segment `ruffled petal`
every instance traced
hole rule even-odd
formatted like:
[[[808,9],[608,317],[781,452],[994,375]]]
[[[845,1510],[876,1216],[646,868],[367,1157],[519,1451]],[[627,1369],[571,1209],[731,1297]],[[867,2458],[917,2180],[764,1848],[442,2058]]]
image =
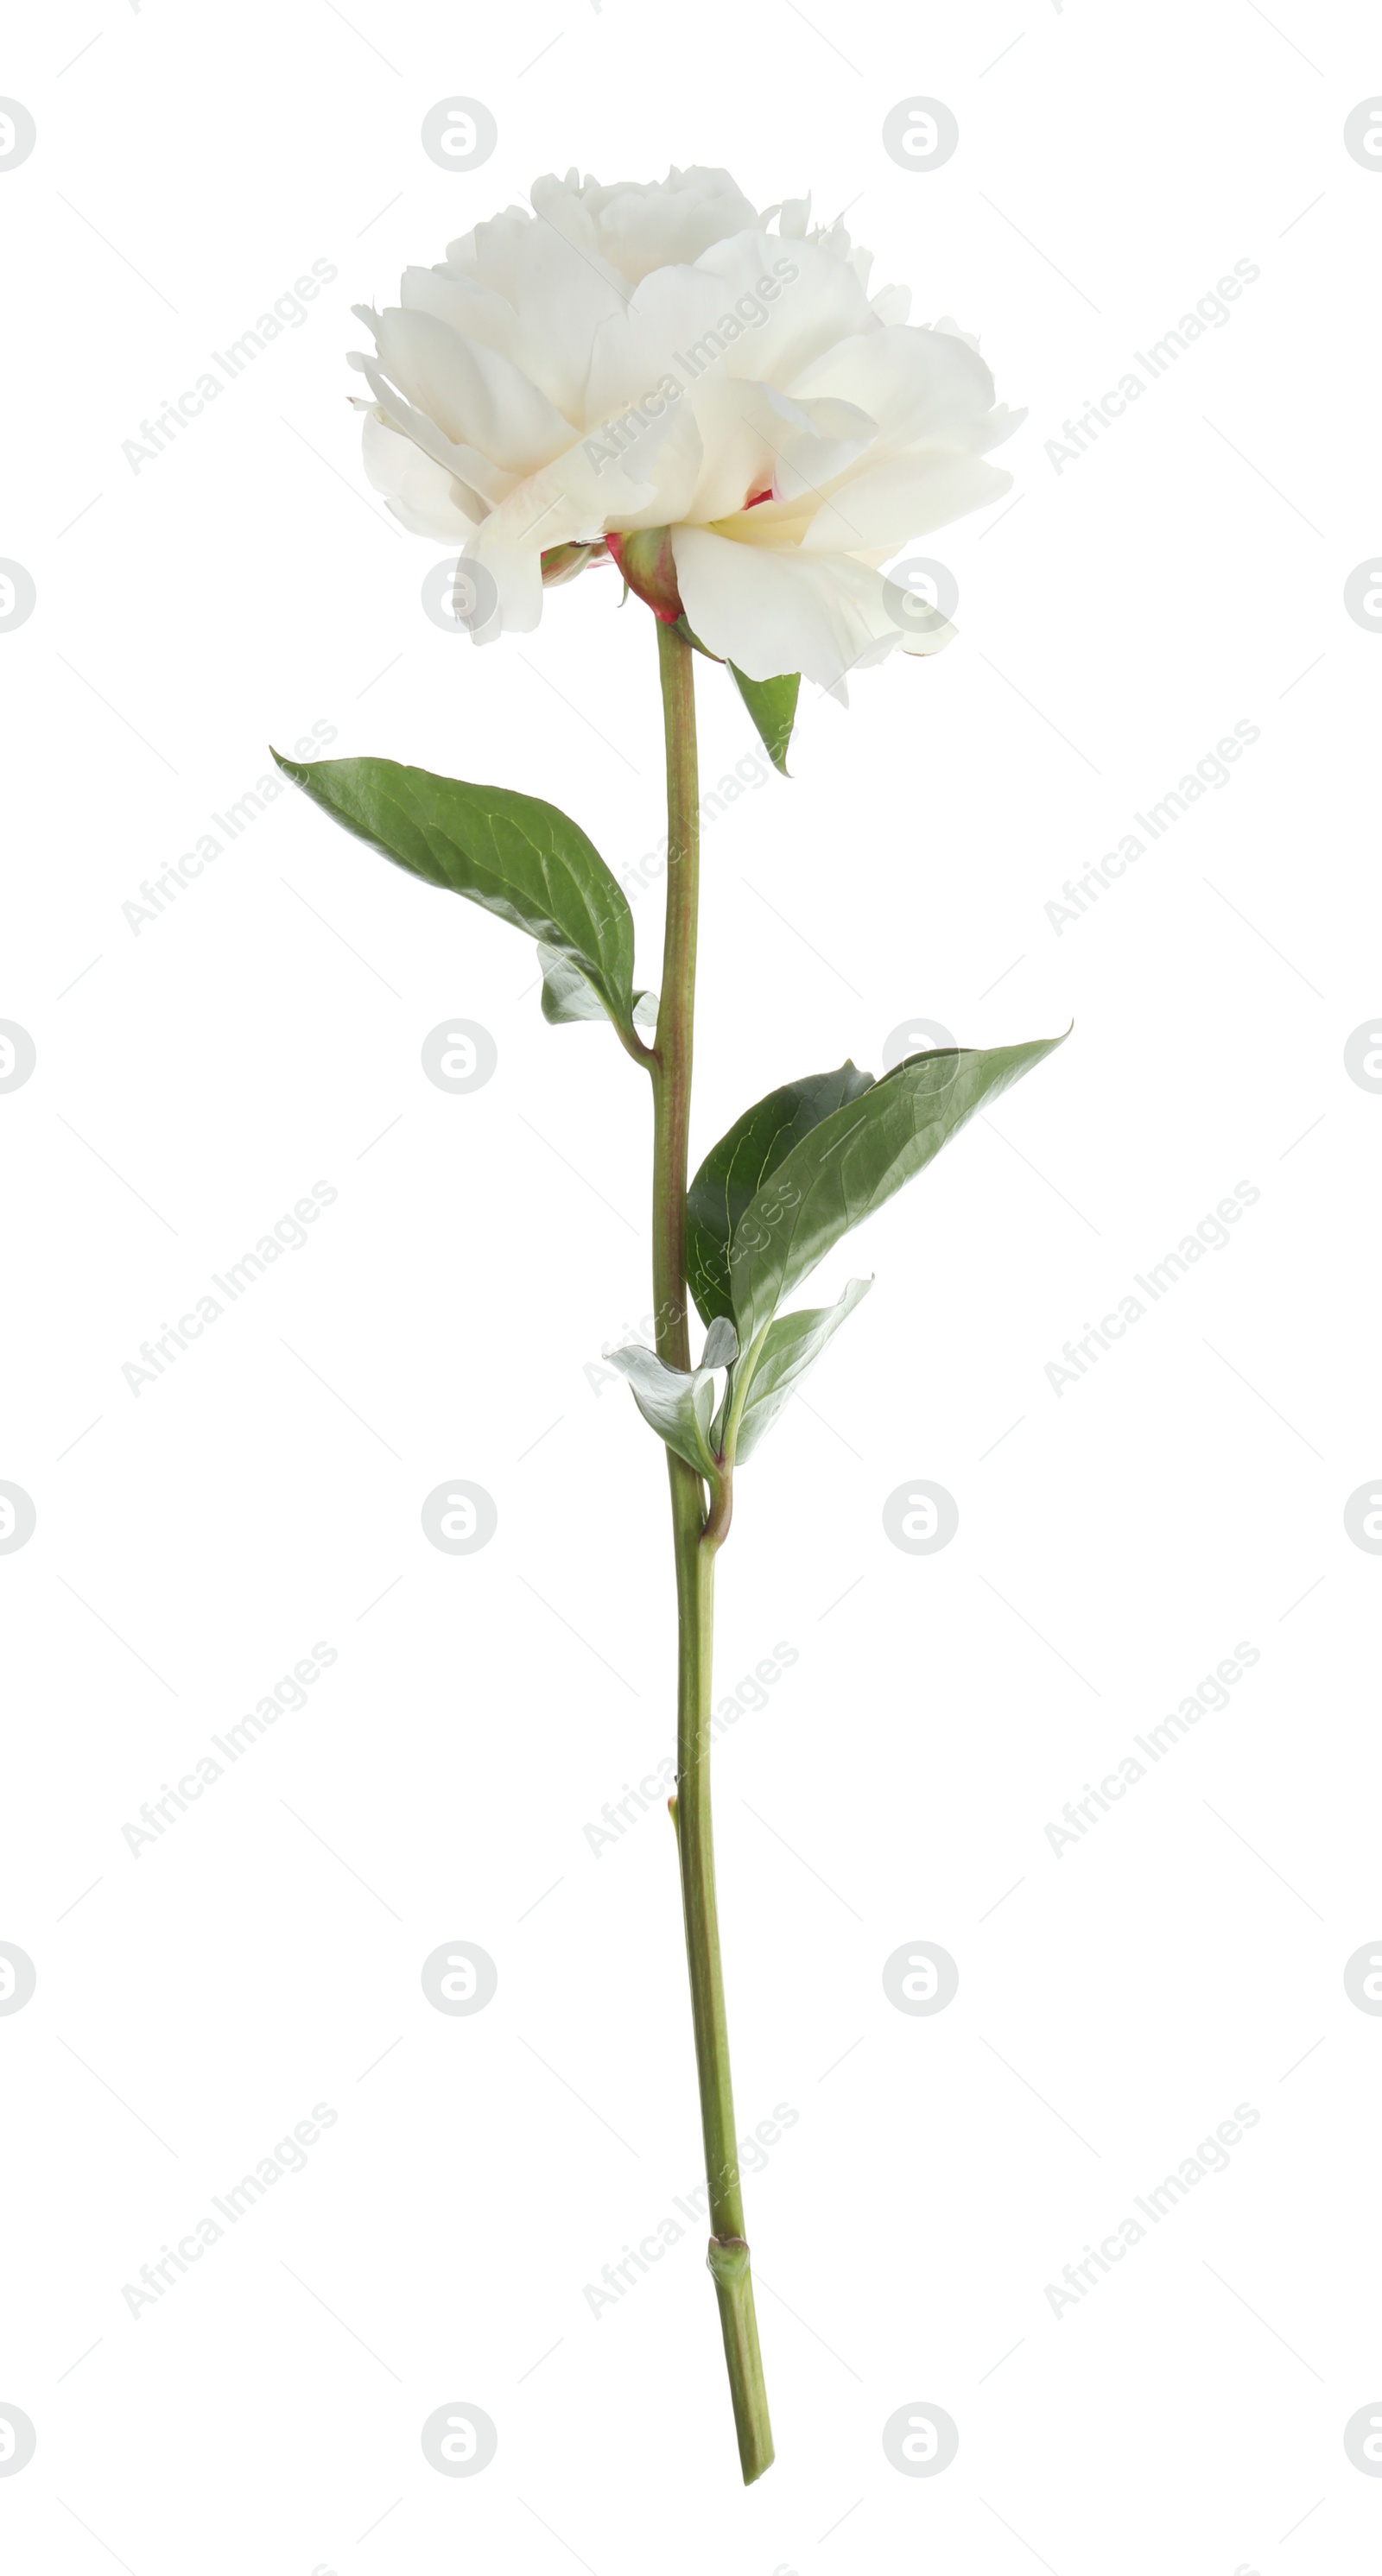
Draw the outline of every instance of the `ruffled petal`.
[[[454,444],[474,446],[510,473],[527,474],[548,461],[570,441],[572,427],[559,410],[509,358],[479,342],[467,340],[431,313],[392,307],[381,316],[376,337],[380,367],[415,407],[425,412]]]
[[[483,495],[487,502],[499,502],[512,490],[515,480],[477,450],[451,441],[426,413],[415,408],[385,378],[376,362],[361,352],[352,352],[348,361],[366,377],[379,410],[389,425],[406,434],[422,453]]]
[[[367,408],[363,424],[363,462],[372,486],[386,497],[391,510],[411,532],[460,541],[471,536],[485,512],[485,503],[440,465],[424,454],[411,439],[385,422],[375,407]]]
[[[803,548],[812,552],[893,554],[908,542],[999,500],[1011,487],[1013,477],[967,449],[956,447],[894,458],[851,477],[846,476],[813,517],[801,538]]]
[[[628,299],[628,283],[594,250],[573,242],[550,221],[513,209],[448,247],[447,269],[473,278],[503,298],[520,318],[525,344],[534,353],[533,378],[569,420],[582,420],[592,344],[601,323],[623,309]]]
[[[736,236],[707,251],[697,263],[698,271],[723,279],[730,292],[726,303],[737,319],[746,304],[767,305],[766,315],[745,319],[724,360],[728,374],[760,379],[795,392],[797,375],[842,339],[864,332],[872,321],[867,295],[851,267],[818,241],[784,242],[761,231]],[[818,388],[856,401],[862,398],[847,386],[832,383]],[[775,297],[760,297],[757,285],[764,279],[781,290]]]
[[[701,642],[758,681],[795,671],[834,691],[849,671],[880,659],[904,643],[902,628],[889,613],[880,574],[845,557],[779,552],[738,544],[707,529],[677,527],[672,538],[680,590],[689,623]],[[929,644],[931,651],[948,638],[949,629]]]
[[[542,344],[504,297],[474,276],[440,266],[412,267],[403,272],[399,299],[404,310],[428,312],[459,335],[504,356],[563,408],[542,375]]]
[[[1008,414],[994,414],[995,389],[992,374],[974,346],[951,332],[920,326],[891,324],[841,340],[806,364],[789,388],[800,400],[836,396],[865,407],[878,422],[880,437],[901,446],[925,439],[962,435],[967,443],[994,444],[1018,424]]]
[[[714,244],[758,221],[757,213],[726,170],[693,167],[684,172],[673,168],[664,182],[600,184],[588,178],[579,189],[550,177],[535,181],[531,193],[534,208],[571,238],[599,256],[633,285],[658,267],[689,265]]]

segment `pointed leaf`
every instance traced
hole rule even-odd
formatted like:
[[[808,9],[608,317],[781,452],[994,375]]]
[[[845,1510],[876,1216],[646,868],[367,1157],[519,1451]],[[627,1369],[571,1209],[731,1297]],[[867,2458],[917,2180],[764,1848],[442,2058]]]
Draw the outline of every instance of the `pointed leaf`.
[[[731,662],[729,668],[772,762],[782,775],[787,776],[786,758],[796,713],[800,683],[800,674],[785,674],[763,682],[753,681]]]
[[[735,1441],[735,1464],[741,1464],[752,1453],[835,1332],[873,1286],[872,1279],[851,1279],[834,1306],[779,1316],[769,1326],[754,1369]]]
[[[869,1089],[819,1122],[781,1158],[736,1223],[729,1258],[733,1308],[743,1348],[840,1237],[875,1211],[930,1161],[964,1122],[1063,1042],[1062,1037],[985,1050],[947,1049],[907,1058]]]
[[[754,1196],[789,1151],[824,1118],[873,1087],[873,1077],[847,1062],[838,1069],[785,1084],[746,1111],[706,1157],[688,1190],[687,1278],[703,1320],[731,1315],[729,1248],[735,1229]]]
[[[713,1475],[715,1463],[709,1435],[714,1402],[713,1371],[725,1367],[737,1356],[738,1342],[732,1323],[718,1318],[707,1335],[702,1365],[689,1372],[673,1367],[643,1345],[629,1345],[605,1353],[606,1360],[628,1378],[638,1409],[664,1442],[703,1475]]]
[[[633,923],[624,891],[580,827],[553,805],[515,791],[457,781],[382,759],[364,758],[302,763],[275,756],[280,768],[341,824],[385,856],[430,884],[465,896],[555,951],[589,988],[617,1026],[628,1032],[632,1025]],[[574,1017],[563,989],[557,1016]]]

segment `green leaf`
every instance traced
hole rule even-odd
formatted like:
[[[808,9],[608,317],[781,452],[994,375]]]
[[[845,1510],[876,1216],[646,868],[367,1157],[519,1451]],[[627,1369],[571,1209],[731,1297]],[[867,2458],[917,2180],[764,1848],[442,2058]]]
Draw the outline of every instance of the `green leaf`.
[[[735,1464],[741,1464],[758,1444],[838,1328],[869,1291],[873,1280],[856,1278],[850,1280],[834,1306],[777,1317],[768,1327],[750,1381],[735,1440]]]
[[[542,1012],[551,1025],[564,1025],[582,1021],[604,1021],[607,1016],[605,1006],[581,967],[567,954],[540,942],[536,953],[543,971]],[[635,1024],[655,1028],[658,1008],[657,995],[642,990],[634,996],[632,1016]]]
[[[688,1229],[687,1252],[688,1282],[703,1320],[733,1315],[729,1253],[735,1229],[759,1189],[794,1146],[827,1116],[874,1087],[873,1077],[847,1061],[837,1070],[791,1082],[763,1098],[742,1116],[706,1157],[690,1186],[687,1203]]]
[[[783,1300],[851,1227],[863,1221],[928,1164],[963,1124],[1063,1042],[1063,1037],[986,1050],[949,1049],[912,1056],[824,1118],[778,1160],[735,1224],[728,1260],[733,1311],[742,1347],[746,1348]]]
[[[364,758],[301,763],[273,754],[281,769],[348,830],[403,868],[433,885],[462,895],[536,939],[562,962],[555,1007],[543,998],[548,1018],[567,1019],[588,1014],[570,1007],[576,984],[582,986],[625,1034],[633,1033],[633,919],[623,890],[588,838],[568,816],[543,800],[498,787],[468,784],[382,759]]]
[[[643,1345],[630,1345],[604,1353],[607,1361],[628,1378],[638,1409],[663,1441],[704,1476],[716,1473],[710,1434],[714,1402],[713,1371],[727,1367],[737,1355],[738,1345],[733,1324],[722,1318],[713,1321],[707,1334],[701,1366],[689,1372],[673,1367]]]
[[[782,775],[787,776],[786,757],[795,718],[800,684],[800,674],[786,674],[761,682],[750,680],[731,660],[729,668],[772,762]]]

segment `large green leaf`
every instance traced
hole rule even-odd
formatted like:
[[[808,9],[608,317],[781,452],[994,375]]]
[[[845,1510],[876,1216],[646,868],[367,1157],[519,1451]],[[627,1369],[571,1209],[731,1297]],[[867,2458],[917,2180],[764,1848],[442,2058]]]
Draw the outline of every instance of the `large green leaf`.
[[[783,775],[787,775],[786,758],[796,713],[800,684],[800,674],[782,675],[763,682],[751,680],[731,661],[729,668],[773,764]]]
[[[838,1069],[785,1084],[745,1112],[706,1157],[688,1190],[687,1279],[703,1320],[735,1313],[730,1288],[730,1246],[736,1228],[760,1188],[794,1146],[827,1116],[874,1087],[874,1079],[848,1061]]]
[[[714,1458],[710,1434],[714,1403],[713,1372],[727,1367],[735,1358],[738,1346],[733,1324],[721,1317],[712,1322],[706,1338],[701,1366],[689,1372],[672,1366],[643,1345],[629,1345],[605,1352],[606,1360],[629,1380],[638,1409],[664,1442],[705,1476],[714,1473]]]
[[[735,1440],[735,1464],[741,1464],[757,1446],[837,1329],[871,1289],[872,1279],[851,1279],[833,1307],[799,1311],[775,1318],[769,1326],[753,1369]]]
[[[848,1230],[869,1216],[930,1162],[959,1127],[1064,1041],[1057,1038],[986,1050],[948,1049],[909,1057],[878,1081],[820,1120],[776,1162],[735,1223],[728,1260],[733,1315],[745,1350],[785,1298]]]
[[[432,885],[461,894],[534,938],[559,959],[564,970],[552,1008],[552,969],[545,968],[544,1007],[552,1019],[587,1015],[571,1006],[578,990],[588,990],[623,1032],[633,1031],[633,919],[623,890],[588,838],[568,816],[543,800],[502,788],[469,784],[382,759],[364,758],[302,763],[273,754],[280,768],[341,824],[385,856]]]

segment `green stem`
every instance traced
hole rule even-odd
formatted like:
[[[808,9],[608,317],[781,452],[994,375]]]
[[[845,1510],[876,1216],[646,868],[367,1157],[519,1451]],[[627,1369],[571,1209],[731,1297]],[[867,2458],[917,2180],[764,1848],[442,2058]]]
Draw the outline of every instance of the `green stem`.
[[[714,1565],[725,1522],[707,1526],[703,1485],[694,1469],[668,1450],[679,1626],[676,1822],[711,2228],[708,2265],[715,2283],[744,2482],[751,2483],[771,2465],[773,2452],[743,2217],[716,1903],[711,1806],[710,1731]],[[699,813],[692,649],[667,621],[658,623],[668,786],[668,878],[663,978],[654,1052],[654,1291],[659,1355],[682,1370],[690,1366],[686,1286],[686,1213],[698,897]]]

